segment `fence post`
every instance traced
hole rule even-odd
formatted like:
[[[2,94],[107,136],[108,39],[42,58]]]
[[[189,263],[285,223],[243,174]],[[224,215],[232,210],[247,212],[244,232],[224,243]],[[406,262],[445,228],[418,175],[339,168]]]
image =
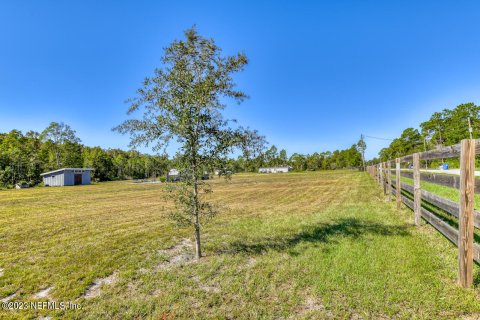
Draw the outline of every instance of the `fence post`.
[[[400,172],[400,158],[396,158],[396,203],[397,209],[400,209],[401,207],[401,191]]]
[[[421,197],[420,174],[420,168],[419,153],[414,153],[413,156],[413,165],[414,173],[413,171],[414,185],[414,215],[415,225],[419,227],[421,220]]]
[[[383,186],[384,196],[388,195],[387,194],[387,185],[388,181],[387,176],[387,172],[386,168],[387,168],[386,162],[384,162],[383,165],[383,171],[382,169],[383,175]]]
[[[473,247],[474,225],[473,221],[474,199],[475,160],[475,140],[467,139],[463,139],[461,143],[460,170],[460,195],[459,218],[458,250],[459,270],[459,283],[462,287],[467,288],[471,287],[473,282]]]
[[[382,188],[383,186],[384,181],[383,174],[383,165],[381,162],[379,165],[379,183]]]
[[[388,189],[388,198],[390,202],[392,199],[392,187],[391,170],[391,164],[390,160],[388,161],[387,162],[387,171]]]

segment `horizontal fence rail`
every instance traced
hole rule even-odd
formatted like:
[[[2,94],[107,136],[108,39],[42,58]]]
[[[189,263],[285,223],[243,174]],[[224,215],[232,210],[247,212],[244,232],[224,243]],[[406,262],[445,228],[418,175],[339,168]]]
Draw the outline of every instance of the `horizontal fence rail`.
[[[424,181],[439,185],[444,186],[460,189],[460,175],[451,175],[447,173],[449,172],[443,173],[425,173],[421,172],[420,174],[422,182]],[[407,178],[413,179],[414,172],[409,171],[401,170],[400,175]],[[480,193],[480,180],[475,180],[474,183],[475,193]]]
[[[401,208],[402,203],[414,211],[415,225],[419,226],[422,219],[426,221],[455,245],[458,249],[458,280],[460,285],[467,288],[473,285],[473,261],[480,263],[480,245],[474,242],[474,228],[480,229],[480,212],[474,210],[474,193],[480,193],[480,180],[475,180],[475,155],[480,153],[480,140],[466,139],[459,144],[435,150],[417,153],[366,167],[367,171],[383,189],[384,194],[391,201],[395,196],[397,209]],[[453,175],[424,172],[420,172],[420,161],[451,158],[460,158],[460,175]],[[459,202],[455,202],[432,193],[421,189],[420,180],[435,184],[459,189]],[[401,164],[407,162],[413,165],[412,170],[401,169]],[[413,185],[408,184],[401,181],[401,177],[413,179]],[[458,229],[448,222],[450,220],[458,222]],[[441,214],[435,214],[435,210],[440,210]],[[445,215],[448,219],[440,216]]]

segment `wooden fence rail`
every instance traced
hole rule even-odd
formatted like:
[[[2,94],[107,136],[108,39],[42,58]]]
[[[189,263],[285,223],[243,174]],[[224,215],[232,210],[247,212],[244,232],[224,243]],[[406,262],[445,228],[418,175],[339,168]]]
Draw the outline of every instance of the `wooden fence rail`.
[[[473,261],[480,263],[480,245],[474,242],[474,228],[480,228],[480,212],[474,210],[474,192],[480,193],[480,180],[475,180],[475,155],[480,153],[480,140],[464,139],[460,144],[430,151],[417,153],[367,167],[367,172],[374,178],[390,201],[392,200],[392,194],[396,199],[396,205],[399,210],[402,203],[413,210],[415,225],[419,226],[422,218],[458,247],[458,283],[465,288],[473,286]],[[432,173],[421,173],[420,168],[420,161],[460,157],[460,176]],[[420,181],[423,181],[459,189],[459,203],[438,196],[421,188]],[[430,209],[432,206],[439,209],[453,218],[458,220],[458,230],[436,214]],[[413,165],[413,171],[401,170],[401,164],[407,162]],[[413,186],[402,182],[400,177],[413,178]],[[394,162],[395,168],[391,169]],[[396,179],[391,179],[393,174]]]
[[[421,180],[435,184],[439,185],[444,186],[460,189],[460,176],[456,175],[450,175],[446,172],[448,174],[438,173],[424,173],[420,172]],[[401,170],[400,175],[407,178],[414,179],[414,172],[409,171]],[[475,193],[480,193],[480,180],[474,180]]]

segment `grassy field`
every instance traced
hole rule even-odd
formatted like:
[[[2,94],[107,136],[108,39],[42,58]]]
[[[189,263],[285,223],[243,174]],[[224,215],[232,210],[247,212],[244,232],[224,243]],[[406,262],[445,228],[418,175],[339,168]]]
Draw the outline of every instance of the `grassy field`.
[[[232,181],[214,180],[213,200],[224,205],[223,213],[204,227],[205,256],[199,263],[191,260],[191,230],[175,227],[166,217],[172,204],[163,198],[163,185],[137,185],[126,182],[103,183],[89,186],[0,191],[0,297],[22,302],[41,301],[74,302],[82,307],[77,310],[42,310],[0,311],[0,318],[37,318],[41,316],[71,319],[171,319],[175,318],[310,319],[327,318],[366,319],[476,319],[480,314],[479,289],[465,290],[456,285],[457,260],[455,247],[428,225],[415,229],[411,210],[398,210],[382,196],[380,189],[366,173],[342,171],[336,172],[266,175],[235,175]],[[478,284],[479,273],[476,266],[475,277]]]

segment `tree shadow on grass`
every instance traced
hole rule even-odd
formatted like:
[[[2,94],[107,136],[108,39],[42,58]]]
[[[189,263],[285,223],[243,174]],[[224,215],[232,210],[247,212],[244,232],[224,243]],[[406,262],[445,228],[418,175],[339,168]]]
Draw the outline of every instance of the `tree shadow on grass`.
[[[231,253],[237,253],[260,254],[270,250],[281,251],[289,250],[301,243],[336,243],[343,238],[357,239],[366,235],[395,236],[410,236],[409,225],[387,225],[370,221],[362,220],[355,218],[343,218],[335,220],[333,223],[321,223],[305,227],[302,231],[297,234],[278,237],[272,237],[256,239],[249,241],[236,241],[230,244],[230,248],[227,251]],[[297,253],[290,251],[291,255]]]

